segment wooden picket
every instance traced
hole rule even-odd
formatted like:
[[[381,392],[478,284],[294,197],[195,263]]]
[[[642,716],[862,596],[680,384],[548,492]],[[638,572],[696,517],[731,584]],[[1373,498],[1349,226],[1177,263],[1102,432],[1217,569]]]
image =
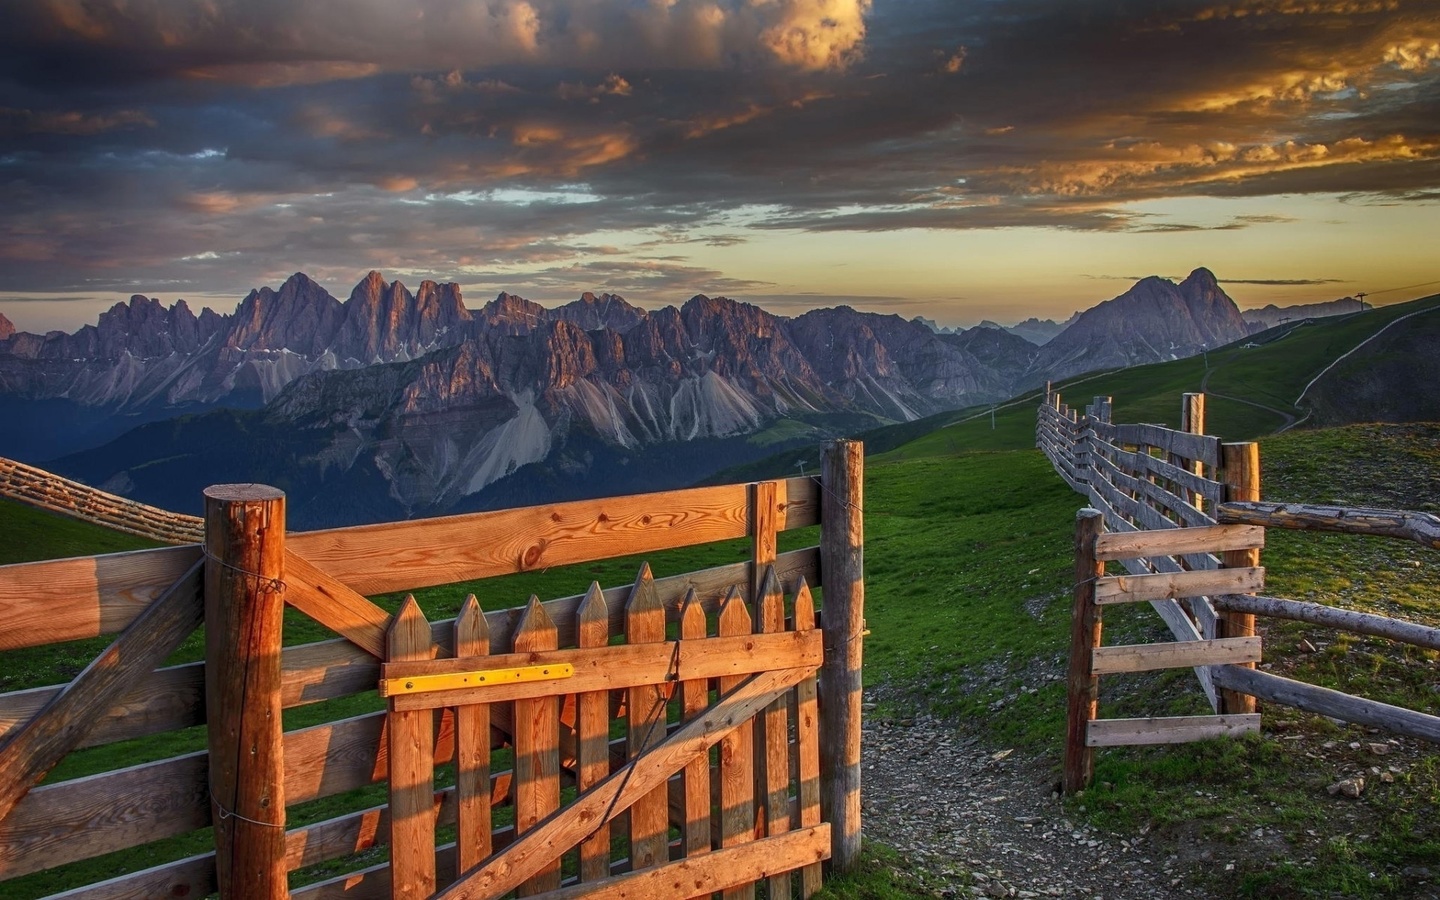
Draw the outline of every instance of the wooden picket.
[[[247,715],[278,724],[281,710],[375,690],[389,667],[443,671],[459,663],[481,669],[562,654],[619,655],[542,694],[508,687],[491,697],[445,691],[436,704],[404,691],[382,692],[387,708],[268,737],[270,796],[290,807],[387,780],[393,801],[287,830],[264,794],[246,794],[245,853],[264,853],[266,896],[294,870],[389,845],[389,860],[291,890],[292,897],[473,896],[477,884],[555,896],[644,892],[682,875],[698,889],[751,897],[759,881],[773,897],[817,892],[821,860],[858,843],[858,819],[837,830],[821,821],[820,710],[815,702],[816,671],[824,659],[808,587],[827,569],[838,597],[860,570],[834,561],[858,558],[858,488],[797,478],[422,521],[285,536],[282,510],[266,515],[270,552],[263,571],[233,561],[222,571],[249,592],[276,597],[341,635],[338,639],[281,648],[277,629],[245,651],[269,680]],[[187,547],[0,568],[0,652],[134,629],[111,649],[121,667],[101,662],[78,682],[0,694],[0,746],[32,765],[43,758],[16,749],[46,741],[46,706],[68,750],[206,724],[206,663],[155,668],[169,645],[200,619],[199,548]],[[31,774],[0,766],[0,791],[19,798],[0,820],[0,881],[217,824],[210,805],[209,753],[202,751],[34,787]],[[429,622],[411,598],[394,617],[364,595],[743,536],[754,550],[747,561],[658,578],[645,569],[637,582],[486,614],[470,596],[454,620]],[[205,852],[87,885],[62,897],[253,896],[244,872]],[[819,547],[778,553],[776,532],[820,523],[823,496],[854,497],[845,533],[823,527]],[[493,762],[496,740],[512,747],[514,762],[508,769]],[[453,762],[455,785],[436,789],[435,769]],[[610,740],[615,715],[625,722],[635,715],[631,736]],[[559,853],[537,849],[559,833],[575,836]],[[858,747],[858,719],[833,732]],[[167,622],[164,636],[136,642],[157,620]],[[795,626],[785,629],[785,595],[794,594]],[[437,847],[436,833],[453,826],[457,840]],[[610,829],[637,837],[611,847]],[[842,689],[835,707],[859,706]],[[858,634],[835,640],[858,651]],[[834,859],[838,869],[855,864],[849,853]],[[561,808],[566,785],[580,794]],[[85,709],[83,724],[65,710]],[[566,816],[578,806],[583,826]]]

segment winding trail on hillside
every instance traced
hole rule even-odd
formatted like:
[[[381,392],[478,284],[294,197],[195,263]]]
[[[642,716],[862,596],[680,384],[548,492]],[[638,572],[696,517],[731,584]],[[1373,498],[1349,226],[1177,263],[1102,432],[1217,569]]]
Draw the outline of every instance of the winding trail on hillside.
[[[1297,416],[1280,409],[1248,400],[1211,391],[1208,386],[1211,375],[1220,367],[1213,369],[1207,369],[1200,385],[1200,392],[1218,398],[1239,403],[1266,411],[1282,417],[1284,421],[1275,433],[1283,432],[1297,423]]]

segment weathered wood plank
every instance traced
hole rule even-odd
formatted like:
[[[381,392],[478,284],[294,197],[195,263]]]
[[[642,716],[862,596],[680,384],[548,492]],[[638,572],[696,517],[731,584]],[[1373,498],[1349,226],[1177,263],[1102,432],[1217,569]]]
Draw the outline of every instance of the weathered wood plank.
[[[672,666],[658,679],[629,688],[627,703],[627,757],[633,760],[664,740],[668,692],[663,685],[676,683],[678,668]],[[634,870],[652,868],[667,861],[668,801],[666,788],[663,784],[636,800],[630,811],[630,856]],[[626,645],[665,644],[665,615],[656,593],[649,565],[641,567],[626,608]]]
[[[818,863],[830,856],[830,825],[823,824],[760,840],[747,847],[719,851],[699,859],[688,858],[669,863],[659,868],[617,876],[605,885],[573,885],[539,896],[537,900],[673,900],[684,897],[704,896],[763,878],[773,872]]]
[[[1258,442],[1226,443],[1222,447],[1223,470],[1221,476],[1225,484],[1225,500],[1258,502],[1261,498],[1260,452]],[[1218,615],[1217,632],[1221,637],[1239,637],[1253,635],[1255,631],[1255,618],[1253,614],[1242,612],[1223,612]],[[1257,708],[1254,698],[1244,693],[1221,691],[1219,713],[1254,713]],[[1260,551],[1255,549],[1225,551],[1221,557],[1222,565],[1226,570],[1260,566]],[[1221,593],[1256,593],[1261,586],[1255,586]]]
[[[285,560],[287,588],[285,600],[290,605],[378,658],[385,657],[385,636],[391,622],[389,614],[333,576],[291,549]]]
[[[1231,737],[1260,731],[1260,718],[1259,714],[1237,714],[1233,715],[1213,715],[1094,720],[1088,724],[1087,744],[1093,747],[1151,745],[1189,742],[1219,737]]]
[[[800,682],[794,692],[796,731],[797,778],[798,782],[796,818],[801,826],[807,828],[821,824],[819,722],[817,679],[812,676]],[[793,606],[793,629],[799,633],[811,632],[816,626],[814,602],[807,584],[802,580],[797,589]],[[817,863],[805,866],[801,872],[801,896],[807,900],[822,888],[822,867]]]
[[[6,847],[6,855],[0,861],[0,878],[10,878],[201,828],[210,825],[207,753],[198,752],[156,763],[126,768],[103,774],[33,788],[0,824],[0,846]]]
[[[1067,681],[1067,721],[1063,763],[1063,788],[1066,793],[1075,793],[1086,789],[1093,777],[1093,755],[1084,739],[1088,725],[1096,718],[1099,692],[1097,673],[1093,669],[1094,653],[1101,643],[1103,632],[1102,613],[1095,601],[1097,584],[1105,569],[1104,563],[1096,559],[1095,546],[1104,529],[1102,513],[1092,508],[1082,508],[1076,515],[1074,537],[1074,583],[1072,605],[1071,640]]]
[[[1098,675],[1115,674],[1233,663],[1257,662],[1261,661],[1261,638],[1256,636],[1195,641],[1098,647],[1093,652],[1093,674]]]
[[[387,746],[390,754],[390,782],[389,786],[391,847],[392,889],[396,898],[428,898],[436,888],[435,834],[434,823],[434,763],[431,744],[434,715],[427,711],[399,711],[392,708],[389,713]],[[430,627],[413,596],[408,595],[387,632],[387,659],[429,659],[432,648]]]
[[[553,696],[516,700],[514,708],[515,827],[518,836],[533,830],[560,805],[559,753],[559,697]],[[533,595],[516,629],[513,645],[517,653],[552,650],[557,646],[557,628]],[[561,862],[558,852],[552,859],[534,868],[516,887],[521,897],[559,888]]]
[[[1211,467],[1218,467],[1220,463],[1220,440],[1216,437],[1204,435],[1193,435],[1151,424],[1119,424],[1113,426],[1111,441],[1117,444],[1142,445],[1158,449],[1169,455],[1179,456],[1193,462],[1200,462]]]
[[[1150,575],[1126,575],[1098,578],[1096,582],[1096,603],[1102,605],[1234,593],[1254,592],[1264,586],[1264,567],[1253,566],[1242,568],[1162,573]]]
[[[860,862],[862,782],[861,757],[864,626],[864,447],[859,441],[839,440],[826,447],[822,457],[825,500],[822,512],[822,561],[826,580],[823,596],[825,662],[820,674],[821,691],[825,699],[821,709],[822,795],[827,818],[832,823],[832,869],[843,874]]]
[[[1217,515],[1224,522],[1303,530],[1313,530],[1389,537],[1414,541],[1424,546],[1440,549],[1440,517],[1431,514],[1412,511],[1290,503],[1278,503],[1251,501],[1229,501],[1220,505]]]
[[[472,702],[455,708],[456,747],[457,853],[461,869],[476,865],[492,852],[490,838],[492,826],[490,786],[491,737],[491,718],[489,704]],[[475,596],[467,595],[454,623],[454,656],[483,664],[491,645],[486,619]]]
[[[818,664],[823,655],[821,636],[785,632],[771,635],[725,636],[701,642],[660,642],[593,649],[574,649],[496,655],[486,660],[487,667],[500,669],[521,666],[554,666],[564,663],[574,666],[574,674],[563,679],[564,691],[618,690],[646,684],[661,683],[676,672],[681,680],[743,675],[778,666]],[[392,695],[398,709],[434,708],[478,700],[497,702],[555,694],[559,681],[530,681]],[[448,658],[415,663],[386,663],[382,669],[385,679],[411,680],[421,676],[457,674],[474,670],[474,666]]]
[[[764,827],[756,832],[773,837],[791,829],[790,804],[789,698],[784,696],[771,704],[757,720],[756,739],[756,758],[759,769],[757,783],[763,787]],[[767,568],[756,602],[755,629],[757,633],[779,633],[785,631],[784,597],[772,570]],[[776,867],[768,880],[768,897],[772,900],[789,900],[791,893],[791,872]]]
[[[683,770],[684,812],[683,844],[686,857],[695,857],[710,852],[712,837],[710,766],[707,755],[691,761]],[[683,721],[691,721],[703,715],[709,704],[709,678],[682,681],[680,685]],[[707,639],[707,619],[702,605],[692,593],[683,607],[680,628],[681,640],[703,641]]]
[[[717,776],[719,787],[720,848],[730,848],[751,842],[755,839],[754,818],[755,814],[754,745],[754,722],[748,719],[720,740]],[[718,632],[721,637],[747,635],[753,631],[753,621],[743,599],[737,591],[732,591],[719,614]],[[754,884],[729,889],[722,895],[725,900],[754,900]],[[728,694],[744,682],[742,677],[728,676],[719,679],[718,688],[722,695]]]
[[[662,550],[745,536],[747,532],[747,486],[739,484],[557,504],[296,534],[291,537],[291,549],[363,594],[383,593]],[[791,529],[818,522],[818,490],[810,479],[796,478],[783,481],[784,528]],[[475,534],[495,535],[496,540],[474,541]]]
[[[126,628],[116,641],[86,667],[70,684],[54,695],[35,716],[0,742],[0,821],[5,818],[17,801],[68,753],[79,745],[89,730],[123,693],[158,665],[205,619],[200,594],[202,562],[197,561],[186,573]]]
[[[1382,728],[1400,734],[1440,743],[1440,717],[1427,714],[1289,679],[1269,673],[1237,666],[1213,668],[1215,683],[1225,689],[1244,693],[1251,696],[1357,724]]]
[[[1262,596],[1240,595],[1227,595],[1214,598],[1214,606],[1220,610],[1241,612],[1305,622],[1352,632],[1385,638],[1433,650],[1440,650],[1440,628],[1413,623],[1382,616],[1327,606],[1321,604]]]
[[[126,691],[108,708],[92,719],[93,727],[82,736],[76,747],[85,748],[187,727],[203,723],[204,663],[193,663],[187,665],[158,669],[140,678],[135,686]],[[67,686],[55,685],[0,694],[0,741],[27,722]]]
[[[579,692],[576,701],[577,759],[576,774],[577,787],[582,793],[600,782],[610,773],[609,728],[610,718],[608,690]],[[607,647],[610,631],[608,605],[598,584],[593,583],[577,613],[578,646],[583,649]],[[609,824],[602,824],[580,844],[580,878],[582,882],[594,882],[608,878],[611,840]],[[474,867],[472,863],[461,867],[464,871]],[[702,629],[705,621],[701,612]]]
[[[1213,525],[1171,529],[1163,531],[1120,534],[1116,533],[1103,534],[1096,540],[1096,559],[1107,560],[1216,552],[1228,550],[1264,548],[1264,528],[1258,526],[1236,525]]]
[[[0,566],[0,623],[0,651],[39,646],[120,632],[202,558],[198,545],[58,560]]]
[[[211,824],[205,776],[208,754],[200,752],[34,788],[0,825],[0,845],[12,848],[13,856],[0,863],[0,875],[11,877],[192,831]],[[384,730],[386,713],[377,712],[287,733],[284,737],[285,795],[288,803],[297,804],[346,791],[387,778],[389,757]],[[436,764],[449,763],[453,752],[453,716],[446,714],[433,744]]]
[[[575,801],[565,815],[553,817],[517,839],[515,843],[477,868],[466,871],[455,885],[437,895],[435,900],[471,900],[475,898],[501,896],[551,863],[600,823],[611,821],[636,801],[734,730],[808,674],[805,668],[773,670],[750,677],[724,696],[705,716],[681,727],[666,741],[621,768]]]

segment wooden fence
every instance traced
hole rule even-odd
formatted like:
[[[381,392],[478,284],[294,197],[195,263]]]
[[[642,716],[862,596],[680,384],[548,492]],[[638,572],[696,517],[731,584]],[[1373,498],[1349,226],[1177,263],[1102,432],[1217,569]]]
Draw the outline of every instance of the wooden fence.
[[[1064,785],[1067,791],[1083,789],[1093,776],[1093,747],[1185,741],[1259,730],[1255,698],[1440,742],[1440,718],[1288,679],[1255,669],[1263,651],[1255,629],[1255,615],[1303,621],[1440,650],[1440,629],[1378,616],[1263,596],[1264,570],[1259,564],[1267,526],[1399,537],[1440,549],[1440,519],[1416,512],[1261,503],[1258,444],[1224,444],[1203,434],[1204,395],[1186,394],[1182,404],[1182,431],[1150,425],[1112,425],[1110,397],[1097,397],[1081,415],[1049,391],[1037,419],[1037,443],[1066,481],[1090,501],[1077,517],[1075,586]],[[1193,666],[1216,715],[1115,720],[1097,719],[1100,675]],[[1117,647],[1102,647],[1102,608],[1108,604],[1149,600],[1177,638],[1173,643]],[[1108,561],[1118,562],[1130,575],[1106,575]]]
[[[0,457],[0,495],[39,508],[103,525],[112,529],[170,544],[197,543],[203,539],[203,521],[198,517],[181,514],[136,502],[7,458]]]
[[[861,447],[845,440],[828,447],[822,476],[286,535],[283,494],[261,486],[219,486],[207,490],[204,545],[0,567],[0,652],[118,633],[113,643],[71,683],[0,694],[0,881],[211,827],[215,849],[55,895],[100,898],[221,895],[225,897],[497,897],[512,889],[549,896],[750,896],[763,880],[771,897],[815,893],[822,858],[845,870],[859,857],[860,635],[863,630]],[[394,617],[365,596],[749,536],[748,561],[657,578],[646,565],[632,585],[484,613],[472,597],[455,620],[429,624],[411,598]],[[207,750],[36,786],[69,751],[203,725]],[[287,809],[389,779],[390,802],[298,826],[287,825]],[[281,711],[378,689],[387,709],[284,732]],[[290,872],[388,845],[391,862],[373,864],[289,891]],[[341,639],[281,648],[283,607],[292,606],[341,635]],[[166,657],[200,625],[205,625],[206,661],[163,668]],[[821,524],[819,546],[777,554],[777,532]],[[812,610],[810,588],[824,587],[823,630]],[[437,787],[434,768],[455,764],[454,786]],[[456,841],[437,847],[436,830],[458,827]]]

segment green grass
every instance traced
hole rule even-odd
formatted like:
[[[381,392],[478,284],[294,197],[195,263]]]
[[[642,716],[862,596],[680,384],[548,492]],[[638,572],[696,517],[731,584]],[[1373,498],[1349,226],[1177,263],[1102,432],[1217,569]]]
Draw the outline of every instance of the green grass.
[[[869,433],[866,488],[866,685],[881,702],[881,712],[924,705],[968,723],[997,746],[1022,748],[1058,762],[1063,720],[1074,512],[1082,503],[1032,447],[1037,394],[997,408],[963,410]],[[1122,833],[1148,828],[1162,842],[1201,839],[1234,847],[1238,866],[1210,884],[1216,892],[1262,897],[1406,896],[1405,866],[1440,866],[1435,810],[1440,798],[1440,767],[1434,754],[1409,757],[1395,782],[1344,805],[1323,790],[1336,775],[1370,760],[1348,746],[1369,736],[1276,706],[1265,710],[1267,731],[1257,739],[1101,752],[1096,786],[1071,811],[1099,826]],[[1261,441],[1266,498],[1440,510],[1440,425],[1295,431]],[[1416,544],[1272,531],[1265,555],[1271,594],[1381,612],[1440,625],[1440,559]],[[1278,622],[1264,631],[1273,671],[1406,706],[1435,709],[1437,656]],[[1392,318],[1440,297],[1303,328],[1254,350],[1224,349],[1210,353],[1210,388],[1284,409],[1318,368]],[[1075,379],[1058,387],[1067,401],[1081,406],[1095,394],[1115,397],[1115,420],[1177,424],[1181,393],[1200,389],[1206,361],[1192,359]],[[512,608],[533,593],[545,599],[582,593],[593,579],[608,587],[631,581],[642,560],[629,558],[416,592],[431,620],[449,617],[472,590],[486,609]],[[144,542],[0,501],[0,562],[132,549]],[[36,896],[203,850],[209,835],[201,833],[1,884],[0,899]],[[1206,708],[1191,676],[1183,672],[1105,680],[1103,716],[1196,714]],[[0,691],[58,683],[75,675],[105,644],[99,639],[0,657]],[[860,872],[830,884],[826,897],[925,897],[924,874],[881,847],[869,847]],[[73,777],[202,747],[199,729],[72,754],[52,777]],[[1261,437],[1280,425],[1282,416],[1210,396],[1207,430],[1233,440]],[[745,540],[650,555],[657,577],[746,559]],[[1147,609],[1125,608],[1106,614],[1107,644],[1166,639],[1164,629]],[[286,712],[287,729],[378,709],[376,697],[366,694]],[[312,821],[383,800],[383,789],[372,787],[291,810],[292,822]],[[287,644],[329,639],[333,635],[296,613],[286,619]],[[815,543],[812,530],[782,535],[782,550]],[[172,663],[201,657],[198,635],[176,652]],[[793,454],[785,454],[768,475],[793,475]],[[354,867],[338,862],[308,876],[320,877]],[[1256,842],[1282,849],[1268,856],[1248,849]],[[388,610],[398,607],[399,594],[375,598]],[[385,858],[373,851],[363,865]]]

